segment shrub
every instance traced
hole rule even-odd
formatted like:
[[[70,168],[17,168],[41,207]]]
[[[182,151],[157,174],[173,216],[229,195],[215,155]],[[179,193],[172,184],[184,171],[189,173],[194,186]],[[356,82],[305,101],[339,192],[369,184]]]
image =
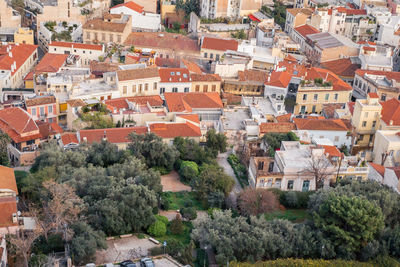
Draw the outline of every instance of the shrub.
[[[163,222],[159,220],[156,221],[156,222],[151,225],[150,226],[147,231],[148,231],[149,234],[155,237],[160,237],[166,234],[166,224]]]
[[[197,162],[189,161],[182,161],[182,164],[181,162],[179,172],[181,176],[181,177],[185,182],[189,182],[193,179],[196,178],[199,173],[199,169],[197,164],[195,163]]]
[[[300,192],[302,191],[282,191],[278,190],[281,192],[274,191],[279,197],[280,203],[286,207],[287,208],[303,208],[301,209],[307,208],[309,199],[312,194],[314,194],[314,191]]]
[[[170,228],[171,233],[177,235],[182,233],[183,231],[183,223],[180,215],[178,214],[177,214],[175,219],[171,221]]]
[[[297,208],[298,204],[298,198],[296,192],[292,191],[289,191],[284,195],[285,199],[286,207],[289,208]]]
[[[167,197],[161,197],[160,205],[162,210],[169,210],[170,205],[169,201]]]
[[[162,222],[167,225],[169,221],[167,217],[165,216],[159,215],[155,215],[156,220],[158,220]]]
[[[181,213],[183,218],[189,220],[193,220],[197,218],[197,214],[195,208],[191,207],[185,207],[187,208],[183,208],[180,210],[180,214]]]

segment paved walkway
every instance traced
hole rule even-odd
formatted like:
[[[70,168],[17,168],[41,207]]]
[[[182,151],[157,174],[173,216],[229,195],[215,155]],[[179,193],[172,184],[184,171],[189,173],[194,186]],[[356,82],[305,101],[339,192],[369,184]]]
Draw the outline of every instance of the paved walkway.
[[[236,177],[232,168],[227,160],[228,155],[229,157],[229,152],[225,152],[218,155],[217,160],[218,164],[224,169],[225,173],[232,177],[234,179],[235,183],[235,184],[230,194],[235,196],[243,190],[239,182]]]
[[[187,191],[191,191],[191,187],[182,183],[180,180],[180,178],[178,172],[174,171],[171,171],[169,174],[161,176],[161,183],[163,187],[163,192],[169,191],[174,192]]]

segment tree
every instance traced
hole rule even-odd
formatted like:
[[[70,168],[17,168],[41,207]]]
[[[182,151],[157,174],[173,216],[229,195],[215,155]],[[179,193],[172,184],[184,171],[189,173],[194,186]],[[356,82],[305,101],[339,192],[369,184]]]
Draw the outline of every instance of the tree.
[[[193,161],[197,163],[199,165],[203,163],[211,163],[215,156],[210,150],[205,150],[204,147],[200,146],[198,142],[194,141],[193,139],[178,137],[177,136],[174,140],[174,144],[175,148],[179,151],[179,158],[184,161]]]
[[[288,133],[268,133],[264,135],[262,139],[268,146],[268,153],[270,157],[274,157],[275,151],[280,148],[282,140],[283,141],[298,141],[299,139],[294,133],[290,132]]]
[[[315,181],[316,189],[319,189],[323,187],[325,182],[326,181],[334,175],[334,171],[333,166],[330,162],[325,155],[321,154],[315,155],[311,152],[308,156],[309,156],[309,158],[305,167],[300,173],[312,175]]]
[[[318,211],[313,213],[314,224],[332,241],[333,244],[337,249],[340,256],[348,258],[375,238],[379,232],[383,229],[384,225],[383,215],[379,207],[364,198],[358,197],[336,196],[331,195],[330,197],[321,204]]]
[[[215,129],[212,129],[208,131],[206,135],[206,146],[213,152],[215,156],[219,153],[217,152],[226,152],[227,144],[227,137],[222,133],[216,133]]]
[[[219,191],[213,191],[212,193],[211,191],[208,197],[208,206],[212,208],[222,208],[224,204],[225,200],[225,196],[223,192]]]
[[[183,231],[183,225],[181,217],[178,213],[173,221],[172,219],[170,226],[170,230],[172,234],[177,235],[181,234]]]
[[[180,166],[179,173],[185,182],[190,182],[191,180],[196,178],[199,173],[199,169],[197,164],[195,162],[189,161],[183,161]]]
[[[8,156],[7,147],[11,140],[7,134],[0,132],[0,165],[7,166],[11,165],[10,164]]]
[[[148,167],[162,167],[168,170],[172,170],[175,162],[179,155],[177,150],[175,148],[164,143],[161,138],[157,136],[153,133],[147,133],[144,135],[139,135],[135,133],[131,133],[129,137],[131,141],[128,147],[133,156],[144,160]]]
[[[106,141],[102,141],[99,143],[94,143],[88,147],[87,153],[87,157],[86,162],[91,163],[96,166],[100,166],[105,167],[112,165],[116,163],[120,163],[124,162],[127,158],[128,153],[123,150],[119,150],[116,145]]]
[[[260,188],[252,188],[248,187],[243,191],[239,194],[238,200],[238,204],[240,209],[241,214],[246,216],[263,214],[277,210],[279,206],[279,203],[274,193]]]
[[[232,38],[241,39],[247,39],[247,35],[243,29],[240,30],[236,32],[232,33],[231,32],[231,36]]]
[[[107,244],[105,240],[105,236],[103,232],[93,230],[89,225],[84,222],[77,222],[71,226],[74,233],[74,237],[71,241],[71,256],[75,264],[80,265],[89,262],[94,261],[97,248],[98,249],[107,249]]]
[[[148,231],[148,233],[155,237],[160,237],[165,235],[166,233],[166,227],[165,223],[159,220],[157,220],[151,225],[150,225],[147,231]]]
[[[193,207],[183,207],[185,208],[181,208],[180,213],[181,213],[183,218],[189,220],[193,220],[197,218],[197,216],[196,209]]]
[[[198,17],[200,14],[200,4],[199,0],[187,0],[185,1],[181,0],[177,0],[176,3],[175,8],[177,13],[179,10],[183,10],[186,14],[186,16],[189,16],[191,12],[194,12]]]
[[[223,169],[219,166],[215,164],[203,164],[200,168],[200,174],[196,178],[192,180],[191,185],[196,192],[199,198],[206,201],[211,192],[218,191],[223,192],[226,197],[230,193],[232,189],[234,184],[234,180],[228,175],[224,173]]]

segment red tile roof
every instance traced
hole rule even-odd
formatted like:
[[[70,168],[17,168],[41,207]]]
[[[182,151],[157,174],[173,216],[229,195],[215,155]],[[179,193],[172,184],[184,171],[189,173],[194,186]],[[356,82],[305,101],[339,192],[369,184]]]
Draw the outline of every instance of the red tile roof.
[[[100,143],[106,136],[107,141],[111,143],[117,144],[122,143],[126,143],[130,142],[129,137],[128,139],[130,133],[144,134],[148,132],[148,128],[144,126],[136,126],[138,127],[115,128],[99,129],[83,130],[79,130],[80,142],[86,142],[90,144],[94,142]]]
[[[376,51],[376,48],[375,47],[363,46],[363,50],[366,51]]]
[[[299,33],[299,34],[305,38],[307,35],[312,34],[319,33],[319,31],[315,28],[307,24],[294,28],[295,31]]]
[[[0,228],[6,227],[13,226],[17,225],[17,223],[13,223],[13,214],[17,213],[17,201],[15,197],[4,197],[0,198]]]
[[[198,114],[178,114],[177,116],[186,120],[196,123],[200,123],[200,120]]]
[[[36,139],[41,138],[38,126],[37,125],[26,111],[18,107],[5,108],[7,109],[0,110],[0,130],[8,134],[11,139],[16,143],[19,143],[23,141],[27,141]]]
[[[399,126],[400,124],[400,101],[394,98],[391,99],[384,102],[381,102],[382,107],[381,114],[381,118],[388,126],[392,124],[393,125]]]
[[[201,69],[196,63],[183,59],[182,58],[182,62],[188,70],[192,73],[201,74],[203,73]]]
[[[382,177],[383,179],[385,171],[385,167],[381,165],[377,164],[370,162],[372,163],[367,163],[376,170]]]
[[[89,50],[95,50],[102,51],[103,49],[103,45],[89,44],[78,43],[70,42],[60,42],[54,41],[50,43],[49,46],[53,46],[62,47],[73,48]]]
[[[350,58],[342,58],[344,59],[339,59],[325,62],[321,63],[322,67],[331,71],[337,75],[340,76],[349,77],[354,78],[355,72],[355,71],[361,67],[361,64],[357,64],[353,63],[352,62]]]
[[[331,157],[341,157],[342,155],[342,154],[336,146],[332,146],[324,145],[323,146],[325,150],[325,154],[327,154]]]
[[[346,15],[367,15],[367,13],[365,9],[351,9],[343,7],[337,7],[336,10],[341,13],[346,13]]]
[[[33,71],[30,71],[24,78],[24,80],[33,80]]]
[[[368,96],[371,98],[379,98],[378,94],[374,92],[370,93],[368,93]]]
[[[163,138],[187,137],[199,137],[201,136],[201,132],[200,127],[189,122],[185,122],[187,123],[154,123],[149,125],[149,128],[150,132],[154,133],[159,136]]]
[[[372,45],[376,45],[376,43],[374,42],[363,40],[356,43],[359,44],[365,44]]]
[[[196,82],[215,82],[222,81],[221,77],[217,74],[201,74],[191,73],[190,75],[191,81]]]
[[[203,49],[207,49],[214,50],[223,51],[230,50],[237,51],[238,47],[238,43],[236,40],[232,40],[216,38],[208,37],[204,37],[201,48]]]
[[[163,101],[159,95],[150,95],[148,96],[142,96],[128,97],[124,97],[107,100],[105,102],[106,105],[114,109],[129,109],[129,105],[128,105],[127,101],[136,103],[140,105],[147,105],[147,103],[151,106],[161,106],[163,105]]]
[[[56,123],[51,123],[40,121],[36,121],[37,126],[38,124],[40,135],[41,133],[42,139],[46,139],[51,136],[58,134],[60,134],[64,132],[62,128]]]
[[[348,102],[347,105],[351,114],[352,116],[354,112],[354,110],[355,102]]]
[[[109,9],[112,9],[120,7],[126,7],[130,9],[139,13],[143,13],[143,8],[145,7],[141,6],[133,1],[128,1],[130,2],[123,3],[112,7]]]
[[[186,82],[190,82],[189,72],[188,69],[182,68],[160,68],[159,70],[159,74],[161,81],[161,82],[165,83],[172,82],[180,82],[184,83]]]
[[[15,177],[14,170],[15,169],[3,166],[0,165],[0,190],[2,189],[6,189],[13,190],[17,195],[18,193],[18,191]]]
[[[287,69],[285,71],[291,75],[297,77],[303,77],[305,74],[307,70],[307,68],[303,65],[298,64],[291,62],[293,61],[286,60],[282,60],[284,61],[279,62],[278,66],[279,68],[283,68]]]
[[[62,135],[61,138],[63,145],[65,146],[69,144],[79,144],[79,141],[78,141],[76,133],[66,133]]]
[[[58,54],[46,53],[44,56],[35,68],[35,74],[46,73],[53,73],[58,72],[61,67],[65,64],[66,60],[68,57],[68,55],[62,54]]]
[[[312,67],[311,69],[308,69],[305,78],[308,80],[312,80],[319,78],[323,79],[324,81],[328,81],[332,83],[333,90],[338,91],[352,91],[352,87],[341,79],[335,74],[331,71],[324,69]]]
[[[192,109],[219,109],[223,108],[223,106],[219,93],[215,92],[200,93],[194,92],[192,93],[165,93],[164,95],[167,107],[170,112],[192,112]]]
[[[0,70],[11,70],[11,66],[15,63],[16,67],[12,74],[13,75],[26,61],[29,58],[37,51],[37,45],[21,44],[17,45],[11,44],[7,45],[0,45]],[[10,53],[6,51],[8,47],[9,48],[12,55],[12,57],[10,57]]]
[[[278,71],[280,72],[274,71],[271,75],[269,81],[265,82],[265,86],[266,85],[283,88],[287,88],[290,82],[292,77],[288,72],[284,71]]]
[[[26,106],[28,107],[41,105],[52,104],[56,104],[56,100],[55,96],[37,96],[35,97],[30,99],[26,99],[25,102]]]
[[[298,130],[310,130],[331,131],[347,131],[349,130],[346,124],[340,119],[323,119],[319,120],[306,118],[294,118],[293,120]]]
[[[246,70],[244,71],[238,71],[238,77],[239,81],[246,81],[255,82],[264,83],[267,81],[268,77],[268,72],[259,70]]]
[[[358,69],[355,73],[360,76],[362,77],[366,74],[376,75],[381,76],[386,76],[389,80],[393,79],[399,82],[400,82],[400,72],[386,71],[367,70],[366,70]]]
[[[293,130],[296,130],[296,126],[294,123],[288,122],[280,122],[276,123],[261,123],[259,127],[259,130],[260,134],[271,133],[287,133]]]
[[[180,66],[180,61],[178,59],[172,58],[168,58],[162,57],[164,58],[157,57],[155,60],[155,62],[156,66],[161,67],[175,68],[179,68]]]
[[[276,120],[279,122],[291,122],[291,119],[292,113],[288,113],[288,114],[277,116],[276,115]]]

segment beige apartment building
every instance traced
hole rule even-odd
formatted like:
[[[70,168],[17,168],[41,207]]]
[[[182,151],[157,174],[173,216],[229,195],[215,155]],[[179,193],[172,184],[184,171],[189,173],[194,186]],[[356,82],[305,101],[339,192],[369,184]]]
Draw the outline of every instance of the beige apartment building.
[[[382,107],[380,103],[379,104],[379,99],[376,93],[371,93],[367,95],[367,99],[357,99],[354,106],[354,110],[352,115],[351,122],[354,128],[353,130],[356,135],[356,139],[353,145],[364,147],[372,146],[372,143],[374,139],[375,133],[378,128]]]
[[[221,90],[221,86],[222,80],[220,76],[216,74],[196,74],[192,73],[194,74],[190,74],[191,84],[191,92],[218,92],[218,94]]]
[[[331,71],[324,69],[316,68],[312,68],[307,70],[305,79],[301,83],[298,89],[296,100],[296,105],[294,109],[294,114],[302,114],[321,113],[324,105],[329,104],[339,103],[343,104],[349,102],[351,99],[352,91],[352,87],[341,79]]]
[[[84,24],[83,29],[83,41],[85,44],[89,44],[114,43],[123,44],[131,32],[132,22],[132,17],[128,15],[118,14],[104,14],[103,18],[96,18],[88,21]]]
[[[34,45],[34,31],[28,28],[18,28],[18,29],[14,34],[14,42],[17,43]]]
[[[380,130],[376,132],[373,150],[373,161],[374,163],[389,167],[398,167],[400,160],[400,132],[397,130]]]
[[[262,5],[263,0],[200,0],[200,6],[201,10],[200,15],[202,17],[214,19],[220,17],[228,17],[237,18],[248,15],[259,10]]]
[[[160,82],[160,77],[159,73],[158,68],[146,68],[143,69],[118,70],[116,74],[117,76],[117,86],[120,93],[121,97],[134,96],[155,95],[159,95],[158,86]]]
[[[17,13],[10,7],[8,6],[6,1],[4,0],[0,0],[0,28],[17,28],[20,26],[21,20],[21,16]]]
[[[307,24],[307,21],[309,21],[313,12],[313,10],[312,9],[304,8],[294,8],[292,9],[287,9],[286,11],[285,32],[291,35],[294,28]]]

